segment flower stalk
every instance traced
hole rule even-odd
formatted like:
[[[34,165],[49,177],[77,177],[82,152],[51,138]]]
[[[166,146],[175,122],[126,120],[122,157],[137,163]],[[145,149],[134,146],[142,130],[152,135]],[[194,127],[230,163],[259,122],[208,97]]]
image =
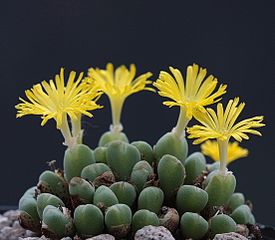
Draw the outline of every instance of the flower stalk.
[[[124,99],[122,99],[119,97],[110,97],[111,108],[112,114],[112,125],[110,126],[110,130],[113,132],[121,132],[123,129],[123,127],[121,123],[121,115],[124,102]]]
[[[218,140],[219,153],[220,159],[220,172],[225,173],[227,170],[226,166],[227,168],[228,156],[228,140]]]
[[[242,158],[247,156],[249,152],[248,150],[239,146],[239,142],[235,141],[233,142],[228,142],[228,144],[227,165],[233,161],[238,160],[236,159]],[[220,159],[219,146],[217,141],[215,140],[208,140],[202,144],[201,145],[201,150],[204,155],[211,157],[214,161],[218,161],[219,163]]]
[[[64,116],[62,118],[62,122],[60,128],[60,130],[64,138],[64,140],[63,144],[66,146],[68,146],[68,148],[73,149],[76,144],[76,138],[72,136],[72,135],[68,122],[66,114],[64,114]]]
[[[82,116],[81,114],[77,114],[76,119],[71,119],[72,132],[72,136],[76,139],[77,144],[81,144],[83,140],[83,129],[81,127],[81,120]]]
[[[186,111],[182,106],[180,109],[180,112],[176,126],[172,129],[172,131],[177,137],[181,139],[185,137],[185,130],[188,124],[191,119],[187,116]]]

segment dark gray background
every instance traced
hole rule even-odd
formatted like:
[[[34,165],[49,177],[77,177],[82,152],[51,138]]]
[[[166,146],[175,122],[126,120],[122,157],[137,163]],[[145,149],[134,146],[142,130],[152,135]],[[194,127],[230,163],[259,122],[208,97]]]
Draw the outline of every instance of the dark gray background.
[[[241,118],[261,114],[265,116],[266,127],[261,130],[263,135],[261,138],[252,136],[250,140],[241,144],[250,149],[250,154],[248,158],[240,160],[230,165],[230,169],[235,172],[238,182],[237,190],[245,193],[247,198],[253,201],[258,222],[275,225],[274,135],[275,125],[274,102],[274,43],[274,12],[275,6],[274,1],[203,1],[195,3],[188,1],[103,1],[58,0],[18,1],[2,3],[0,16],[1,32],[0,72],[1,86],[1,169],[0,181],[1,187],[0,204],[17,204],[18,199],[25,189],[36,183],[38,176],[46,167],[45,162],[56,158],[61,166],[64,148],[61,144],[62,138],[52,120],[42,129],[39,117],[27,117],[16,120],[14,106],[18,101],[18,96],[24,96],[24,90],[41,81],[50,79],[63,66],[68,70],[86,71],[89,66],[104,67],[109,60],[116,65],[136,63],[139,74],[148,71],[153,71],[155,80],[160,70],[166,69],[170,65],[177,67],[185,72],[186,66],[195,62],[205,67],[223,83],[228,83],[228,93],[222,102],[239,95],[247,104]],[[149,92],[144,92],[130,97],[126,102],[123,113],[123,123],[127,134],[131,140],[145,139],[153,145],[161,135],[170,130],[176,123],[178,108],[169,109],[161,104],[163,99]],[[102,111],[96,111],[93,119],[84,119],[85,141],[88,145],[95,147],[99,137],[108,128],[110,121],[110,110],[105,97],[100,102],[106,106]],[[192,150],[197,149],[189,144]]]

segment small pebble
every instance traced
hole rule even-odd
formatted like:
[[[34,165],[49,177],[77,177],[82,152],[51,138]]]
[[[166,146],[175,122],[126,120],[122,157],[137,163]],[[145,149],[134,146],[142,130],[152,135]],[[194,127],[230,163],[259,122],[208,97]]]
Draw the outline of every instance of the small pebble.
[[[8,210],[10,211],[6,211],[3,215],[3,216],[8,218],[9,220],[14,221],[18,220],[18,218],[20,211],[18,210]]]
[[[12,227],[15,228],[21,228],[21,226],[18,220],[16,222],[15,220],[12,224]]]
[[[146,226],[136,232],[134,239],[135,240],[175,240],[175,239],[172,235],[169,230],[162,226],[159,226],[159,227],[148,225],[150,226]]]
[[[91,238],[85,239],[88,240],[115,240],[115,239],[112,235],[106,234],[102,234]]]
[[[23,237],[19,237],[19,239],[17,240],[39,240],[42,238],[38,237],[25,237],[27,238]]]
[[[26,230],[25,237],[38,237],[37,233],[35,233],[29,230]]]
[[[5,226],[7,227],[2,228],[0,232],[0,239],[3,240],[18,240],[19,237],[23,236],[26,230],[20,227],[21,228],[16,228]]]
[[[244,236],[234,232],[229,232],[231,233],[217,234],[216,234],[213,240],[248,240],[248,238],[244,237]]]
[[[47,239],[44,235],[40,237],[25,237],[27,238],[23,237],[21,237],[17,240],[50,240],[48,237]]]
[[[10,236],[9,235],[12,229],[12,227],[6,226],[2,228],[1,227],[0,234],[0,239],[8,239],[6,238]]]
[[[5,227],[8,226],[10,226],[12,224],[12,220],[11,222],[7,217],[0,215],[0,230]]]
[[[249,230],[247,226],[242,224],[237,224],[237,228],[236,232],[246,237],[250,236],[249,235]]]
[[[0,216],[0,239],[3,240],[17,240],[21,238],[19,237],[31,237],[35,236],[33,232],[29,231],[26,230],[21,227],[19,222],[18,219],[19,210],[10,210],[1,215]]]

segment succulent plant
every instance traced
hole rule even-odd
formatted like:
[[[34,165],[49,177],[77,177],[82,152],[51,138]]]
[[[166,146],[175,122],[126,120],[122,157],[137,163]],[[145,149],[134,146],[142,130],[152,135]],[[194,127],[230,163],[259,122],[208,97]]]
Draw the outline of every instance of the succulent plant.
[[[125,204],[132,208],[136,200],[137,194],[134,186],[131,184],[127,182],[121,181],[117,182],[116,182],[111,185],[110,188],[115,194],[118,199],[119,203]]]
[[[141,160],[143,160],[147,161],[151,166],[155,160],[154,153],[152,148],[150,144],[144,141],[135,141],[130,144],[134,145],[139,151],[141,156]]]
[[[81,205],[76,208],[74,212],[74,222],[77,232],[82,236],[87,237],[94,236],[98,235],[102,233],[104,229],[104,216],[102,212],[99,208],[92,204],[84,204],[86,205]]]
[[[116,132],[108,131],[110,132],[105,132],[101,137],[98,144],[99,147],[103,147],[108,145],[110,143],[114,141],[121,141],[127,143],[129,142],[127,137],[124,133],[120,132]]]
[[[185,181],[186,184],[193,184],[197,177],[201,175],[202,172],[206,170],[206,160],[203,154],[199,152],[195,152],[188,156],[189,157],[185,160],[184,164],[186,172],[186,176]]]
[[[210,232],[212,237],[216,235],[217,234],[231,232],[235,232],[236,230],[236,222],[229,216],[225,214],[221,214],[214,216],[209,220],[209,224]]]
[[[50,193],[55,195],[64,200],[68,200],[67,199],[69,195],[68,190],[68,184],[59,171],[55,172],[47,170],[46,169],[39,177],[39,181],[37,185],[37,188],[42,192]]]
[[[152,186],[151,186],[143,189],[139,195],[138,200],[138,209],[146,209],[153,212],[157,214],[159,214],[164,201],[164,195],[163,191],[159,188]]]
[[[181,139],[180,139],[172,133],[166,133],[165,135],[160,138],[154,147],[155,154],[157,161],[161,161],[160,160],[164,155],[169,154],[178,158],[183,164],[188,154],[188,147],[187,142],[185,138]]]
[[[87,179],[88,180],[92,182],[98,177],[104,173],[104,172],[111,171],[111,169],[106,164],[102,163],[92,163],[94,164],[90,164],[83,168],[81,172],[81,178]]]
[[[207,204],[208,200],[208,193],[204,190],[193,185],[184,185],[182,186],[181,186],[177,193],[176,199],[176,203],[177,209],[180,214],[182,214],[186,212],[190,212],[199,213],[204,209]]]
[[[37,185],[27,190],[19,200],[20,222],[23,227],[52,239],[67,237],[78,239],[84,239],[106,233],[113,235],[117,239],[156,239],[174,239],[172,234],[181,238],[204,239],[212,239],[216,234],[236,231],[236,224],[255,225],[255,219],[242,193],[235,193],[236,181],[235,175],[226,168],[229,163],[248,154],[247,150],[240,147],[237,142],[230,142],[231,137],[238,141],[248,138],[247,133],[261,135],[255,128],[263,126],[261,115],[235,123],[244,106],[237,98],[229,100],[226,107],[218,103],[216,112],[207,106],[217,102],[226,91],[226,85],[221,85],[215,90],[218,83],[217,79],[211,75],[206,78],[206,70],[195,64],[188,66],[186,80],[178,69],[170,67],[171,72],[161,71],[158,80],[153,83],[160,96],[168,98],[163,104],[170,107],[177,106],[181,109],[176,126],[158,140],[154,146],[144,141],[134,141],[130,143],[121,123],[121,115],[124,102],[129,95],[144,90],[156,91],[150,85],[150,71],[135,78],[136,68],[132,64],[129,69],[124,66],[114,69],[113,64],[107,64],[106,69],[90,68],[87,77],[83,78],[82,72],[75,82],[76,72],[71,72],[65,87],[65,77],[63,68],[50,83],[44,82],[25,92],[29,101],[24,100],[16,106],[18,118],[29,114],[42,115],[42,126],[51,118],[56,121],[56,126],[62,133],[66,148],[63,161],[63,169],[47,170],[41,173]],[[83,143],[83,130],[81,126],[81,115],[92,117],[91,111],[103,107],[96,103],[102,94],[106,94],[110,100],[112,115],[112,123],[109,130],[101,136],[98,145],[94,150]],[[194,139],[194,144],[201,144],[202,152],[195,152],[188,155],[188,138]],[[193,118],[200,123],[187,128]],[[216,163],[207,163],[205,156],[211,157]]]
[[[182,216],[180,222],[180,228],[182,232],[182,233],[186,238],[199,239],[203,238],[206,234],[208,231],[208,222],[201,216],[197,213],[185,212]]]
[[[93,204],[97,206],[102,209],[105,209],[111,206],[119,203],[118,199],[113,191],[109,188],[103,185],[96,189],[96,191],[94,195]]]
[[[50,205],[57,207],[61,207],[59,206],[65,207],[65,205],[61,199],[56,196],[52,194],[46,193],[41,193],[37,198],[37,211],[40,218],[41,219],[43,219],[43,212],[46,206]]]
[[[123,204],[116,204],[108,208],[105,214],[105,222],[107,230],[109,233],[117,238],[122,238],[126,237],[129,233],[131,229],[132,218],[132,214],[131,210],[127,205]]]
[[[93,201],[95,191],[95,187],[89,182],[82,178],[78,177],[74,177],[70,180],[69,187],[69,191],[71,198],[73,206],[75,207],[81,204],[83,204],[92,203]]]
[[[95,161],[98,163],[107,163],[106,156],[107,147],[98,147],[94,149],[94,153]]]
[[[233,211],[238,207],[244,204],[245,204],[245,198],[243,194],[241,193],[236,193],[238,192],[234,193],[233,193],[228,202],[226,205],[229,210],[232,211]]]
[[[208,205],[215,206],[220,206],[227,203],[230,198],[234,192],[236,185],[236,181],[235,177],[231,172],[227,172],[227,173],[217,171],[212,175],[205,189],[205,190],[208,194]]]
[[[19,208],[20,212],[19,219],[21,225],[25,228],[31,230],[31,231],[40,233],[41,231],[41,227],[40,218],[38,214],[37,207],[37,203],[36,199],[29,193],[33,190],[32,189],[27,191],[26,192],[20,199],[19,202]]]
[[[234,210],[230,216],[232,217],[237,224],[251,224],[251,225],[255,224],[255,220],[250,208],[246,205],[241,205],[234,209]]]
[[[171,155],[165,154],[160,160],[158,164],[157,171],[159,179],[160,186],[164,193],[166,200],[168,200],[175,196],[177,191],[182,184],[184,183],[185,175],[185,169],[182,163],[175,157]]]
[[[132,225],[132,232],[134,233],[145,226],[151,225],[154,226],[159,226],[160,222],[160,221],[157,214],[146,209],[142,209],[137,211],[136,211],[134,215],[133,214]]]
[[[89,147],[83,144],[78,144],[71,149],[68,148],[65,152],[64,159],[64,165],[65,177],[67,181],[69,181],[74,177],[79,177],[81,176],[81,172],[85,166],[89,165],[90,164],[95,163],[95,160],[93,152]]]
[[[113,172],[117,180],[122,180],[124,181],[129,179],[133,168],[135,164],[139,161],[140,161],[140,154],[137,148],[130,144],[120,141],[112,141],[108,147],[106,155],[107,161],[107,162],[109,166]]]
[[[51,205],[47,205],[44,210],[43,212],[42,225],[42,231],[44,235],[52,239],[59,239],[66,236],[73,236],[75,231],[73,220],[70,214],[69,210],[63,207],[59,208]]]
[[[153,177],[154,170],[153,169],[147,161],[144,160],[137,162],[134,166],[130,177],[130,181],[136,188],[138,192],[141,192],[142,190],[146,185],[146,184],[150,179],[150,177]]]

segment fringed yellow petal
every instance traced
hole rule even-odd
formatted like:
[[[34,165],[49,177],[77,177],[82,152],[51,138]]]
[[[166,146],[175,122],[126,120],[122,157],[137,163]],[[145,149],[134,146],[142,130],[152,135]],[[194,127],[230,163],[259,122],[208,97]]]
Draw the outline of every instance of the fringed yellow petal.
[[[134,64],[131,64],[129,69],[124,65],[121,66],[115,69],[112,63],[107,63],[106,69],[92,68],[88,69],[88,76],[85,81],[88,86],[92,86],[96,85],[100,90],[108,96],[111,104],[113,124],[113,129],[117,129],[122,130],[122,127],[120,123],[120,120],[123,104],[125,100],[128,96],[143,90],[154,91],[154,89],[148,86],[152,83],[149,79],[152,75],[152,73],[148,72],[139,76],[135,78],[136,72],[136,68]]]
[[[200,143],[208,139],[214,139],[225,141],[229,141],[230,137],[232,137],[239,142],[243,139],[249,140],[248,133],[261,136],[261,133],[255,129],[266,125],[261,121],[263,121],[263,116],[258,116],[246,119],[239,122],[235,123],[238,117],[244,108],[245,104],[241,102],[239,105],[239,98],[235,98],[234,100],[229,100],[225,110],[220,102],[217,106],[217,114],[212,108],[207,108],[205,113],[200,112],[196,111],[194,115],[195,117],[202,125],[196,125],[190,128],[188,128],[189,138],[195,139],[194,144]]]
[[[194,111],[204,109],[204,105],[205,106],[212,104],[220,100],[222,95],[226,93],[226,85],[222,85],[215,91],[216,87],[218,83],[217,79],[211,75],[205,78],[207,73],[206,69],[201,68],[196,64],[187,67],[186,82],[179,70],[172,67],[168,67],[173,75],[161,70],[158,80],[153,84],[158,90],[158,94],[163,97],[169,98],[173,101],[166,101],[165,104],[170,107],[173,106],[180,106],[185,108],[187,117],[191,119],[194,114]],[[170,102],[175,102],[175,104],[170,104]]]
[[[129,71],[124,64],[116,69],[114,69],[113,64],[109,63],[106,67],[106,70],[101,69],[97,68],[89,68],[88,73],[87,84],[97,85],[103,93],[105,93],[110,98],[119,96],[125,98],[130,95],[137,92],[144,90],[152,90],[154,89],[147,86],[152,82],[147,80],[152,76],[152,73],[148,72],[139,76],[139,77],[135,78],[136,72],[136,68],[134,64],[130,65]]]
[[[73,119],[75,119],[77,115],[82,114],[86,115],[91,118],[92,114],[88,112],[102,107],[95,102],[101,94],[97,87],[91,88],[82,82],[83,74],[82,72],[75,82],[76,74],[74,71],[70,72],[66,87],[65,84],[64,69],[61,67],[60,74],[55,76],[55,81],[51,80],[49,82],[43,81],[42,83],[34,85],[30,90],[26,90],[25,92],[27,99],[18,98],[21,102],[14,107],[17,109],[17,117],[21,117],[27,115],[41,115],[42,119],[42,127],[49,119],[54,118],[57,124],[57,128],[60,129],[64,116],[66,119],[67,114]]]

